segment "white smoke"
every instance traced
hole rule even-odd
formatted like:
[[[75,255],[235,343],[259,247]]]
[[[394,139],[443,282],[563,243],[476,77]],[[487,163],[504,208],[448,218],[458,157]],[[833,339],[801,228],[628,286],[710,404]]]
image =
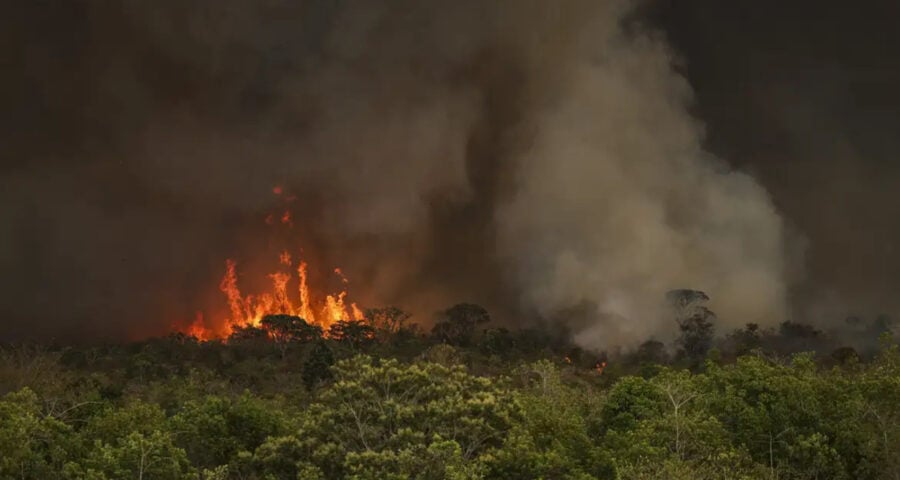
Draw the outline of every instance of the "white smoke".
[[[516,161],[514,196],[499,209],[500,247],[513,273],[511,278],[522,286],[522,300],[546,314],[584,300],[597,304],[599,318],[612,318],[594,325],[579,337],[589,344],[636,340],[672,327],[671,319],[657,308],[666,290],[683,287],[703,290],[713,298],[712,306],[726,326],[752,322],[770,323],[784,317],[786,293],[782,222],[764,190],[750,176],[728,170],[725,164],[703,152],[703,130],[688,113],[692,94],[685,80],[673,71],[672,56],[663,41],[646,35],[625,35],[617,17],[596,18],[601,26],[586,33],[567,71],[571,72],[555,103],[534,115],[534,136],[530,150]]]

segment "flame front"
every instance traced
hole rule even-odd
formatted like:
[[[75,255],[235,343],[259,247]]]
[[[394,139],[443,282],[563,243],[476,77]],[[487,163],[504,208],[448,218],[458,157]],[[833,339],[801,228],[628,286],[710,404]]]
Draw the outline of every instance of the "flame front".
[[[362,320],[365,316],[355,303],[347,302],[347,279],[340,268],[334,268],[333,272],[340,279],[343,286],[340,292],[323,295],[313,295],[310,291],[307,262],[300,260],[296,262],[296,295],[292,291],[294,257],[287,251],[283,251],[278,257],[279,270],[267,275],[271,285],[271,291],[259,294],[242,294],[238,285],[237,262],[228,258],[225,263],[225,273],[218,287],[226,295],[229,317],[211,322],[199,311],[193,322],[180,330],[203,341],[218,338],[226,338],[237,328],[260,327],[264,316],[275,314],[286,314],[300,317],[309,323],[319,326],[327,333],[330,326],[339,321]],[[265,223],[273,227],[289,229],[293,228],[293,215],[288,207],[297,197],[287,194],[282,186],[274,186],[272,191],[285,205],[276,213],[269,213],[265,218]]]
[[[278,271],[268,275],[272,286],[270,292],[254,295],[243,295],[238,287],[237,274],[237,263],[229,258],[226,262],[226,271],[220,283],[220,289],[226,296],[231,317],[224,321],[221,328],[210,328],[205,324],[201,315],[187,328],[185,332],[201,340],[226,337],[237,327],[260,327],[262,320],[266,315],[283,314],[298,316],[310,323],[322,327],[326,332],[331,325],[339,321],[362,320],[364,316],[362,310],[354,303],[346,301],[347,294],[346,287],[341,291],[333,294],[325,295],[323,304],[316,314],[308,282],[308,266],[306,262],[300,261],[297,265],[297,295],[295,299],[289,292],[289,284],[293,278],[289,272]],[[279,255],[279,264],[288,267],[292,266],[291,256],[287,251]],[[334,269],[344,285],[349,284],[340,269]]]

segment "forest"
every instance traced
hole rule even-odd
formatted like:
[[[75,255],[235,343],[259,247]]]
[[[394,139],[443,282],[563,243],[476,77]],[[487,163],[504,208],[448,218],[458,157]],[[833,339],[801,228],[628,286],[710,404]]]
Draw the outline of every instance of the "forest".
[[[649,339],[637,348],[595,352],[576,347],[567,331],[548,324],[514,329],[495,326],[484,307],[460,303],[442,312],[430,329],[420,327],[396,307],[366,310],[364,321],[340,321],[325,330],[292,315],[269,315],[257,326],[237,327],[226,340],[201,341],[182,333],[125,344],[68,346],[60,344],[4,344],[0,354],[0,479],[176,480],[365,479],[600,479],[604,480],[675,479],[900,479],[900,351],[889,318],[849,319],[839,335],[789,321],[770,329],[751,324],[730,332],[718,332],[714,314],[704,307],[705,294],[686,290],[671,294],[680,336],[671,344]]]

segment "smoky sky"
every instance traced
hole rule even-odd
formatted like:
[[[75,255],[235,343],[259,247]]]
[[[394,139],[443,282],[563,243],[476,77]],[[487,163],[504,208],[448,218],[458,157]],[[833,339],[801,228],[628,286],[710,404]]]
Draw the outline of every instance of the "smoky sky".
[[[427,324],[429,313],[461,300],[482,303],[508,325],[538,317],[568,323],[586,346],[636,341],[672,327],[656,308],[666,288],[697,288],[708,292],[723,324],[774,323],[790,317],[828,322],[850,313],[892,312],[900,265],[897,193],[898,112],[896,7],[887,2],[850,7],[820,2],[546,2],[419,2],[241,1],[220,2],[9,2],[4,5],[0,195],[0,268],[3,274],[0,331],[2,338],[132,338],[165,332],[171,323],[225,306],[217,285],[227,257],[237,259],[244,288],[252,291],[282,248],[302,249],[319,284],[329,287],[331,268],[341,266],[351,280],[350,292],[366,305],[400,304]],[[272,229],[262,219],[284,207],[271,191],[276,184],[293,194],[294,228]],[[572,306],[588,310],[579,321],[565,319]]]
[[[706,146],[734,166],[753,173],[769,191],[777,208],[802,238],[804,278],[792,290],[795,317],[827,324],[854,313],[871,318],[881,312],[897,316],[900,258],[897,246],[900,235],[900,165],[898,161],[900,121],[900,34],[893,24],[900,11],[898,2],[874,0],[849,4],[842,2],[713,1],[697,0],[688,2],[664,1],[649,4],[650,20],[665,30],[673,47],[682,54],[682,67],[696,94],[693,112],[706,123]]]

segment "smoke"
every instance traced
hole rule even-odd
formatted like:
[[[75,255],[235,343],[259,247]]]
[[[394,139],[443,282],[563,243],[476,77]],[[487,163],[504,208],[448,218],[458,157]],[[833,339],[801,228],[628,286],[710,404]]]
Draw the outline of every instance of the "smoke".
[[[427,322],[428,313],[461,300],[482,303],[506,324],[539,317],[565,322],[567,310],[582,309],[570,326],[585,346],[631,343],[673,327],[658,306],[669,288],[704,289],[724,324],[782,320],[787,285],[783,225],[763,187],[705,151],[703,127],[689,113],[693,95],[663,37],[633,18],[635,4],[626,1],[276,2],[126,2],[117,7],[91,1],[72,7],[13,6],[7,18],[35,28],[12,29],[24,49],[3,89],[11,106],[3,129],[14,154],[0,181],[3,232],[0,263],[11,284],[0,310],[9,319],[0,335],[79,333],[83,335],[140,335],[164,331],[172,320],[224,303],[216,289],[225,256],[254,271],[286,243],[295,243],[325,271],[340,265],[351,280],[351,291],[364,305],[398,304]],[[273,184],[295,195],[296,229],[274,234],[260,220],[274,207]],[[36,37],[54,26],[59,30],[49,40]]]
[[[786,271],[782,222],[765,192],[750,176],[728,170],[727,166],[702,150],[703,130],[687,113],[692,98],[689,86],[672,69],[672,55],[657,36],[624,31],[616,16],[600,16],[600,25],[591,25],[568,66],[569,76],[555,103],[534,113],[534,136],[528,150],[516,161],[514,194],[498,209],[499,247],[519,286],[522,299],[545,315],[585,301],[596,306],[596,321],[577,336],[585,343],[631,342],[668,329],[672,320],[659,309],[659,301],[667,290],[679,287],[702,289],[710,295],[726,326],[749,321],[766,323],[785,315]]]
[[[665,30],[674,47],[689,60],[682,69],[696,90],[695,112],[708,124],[707,147],[733,164],[751,170],[771,194],[779,211],[808,241],[803,259],[805,274],[791,289],[792,319],[815,323],[827,330],[854,314],[872,322],[881,312],[896,316],[900,305],[896,292],[900,286],[900,252],[895,246],[900,238],[900,223],[891,220],[900,214],[896,185],[900,184],[899,162],[900,92],[896,87],[900,70],[900,33],[890,20],[900,15],[900,3],[887,0],[869,1],[864,8],[850,9],[841,1],[736,0],[728,3],[709,0],[682,2],[664,0],[649,4],[654,24]]]

